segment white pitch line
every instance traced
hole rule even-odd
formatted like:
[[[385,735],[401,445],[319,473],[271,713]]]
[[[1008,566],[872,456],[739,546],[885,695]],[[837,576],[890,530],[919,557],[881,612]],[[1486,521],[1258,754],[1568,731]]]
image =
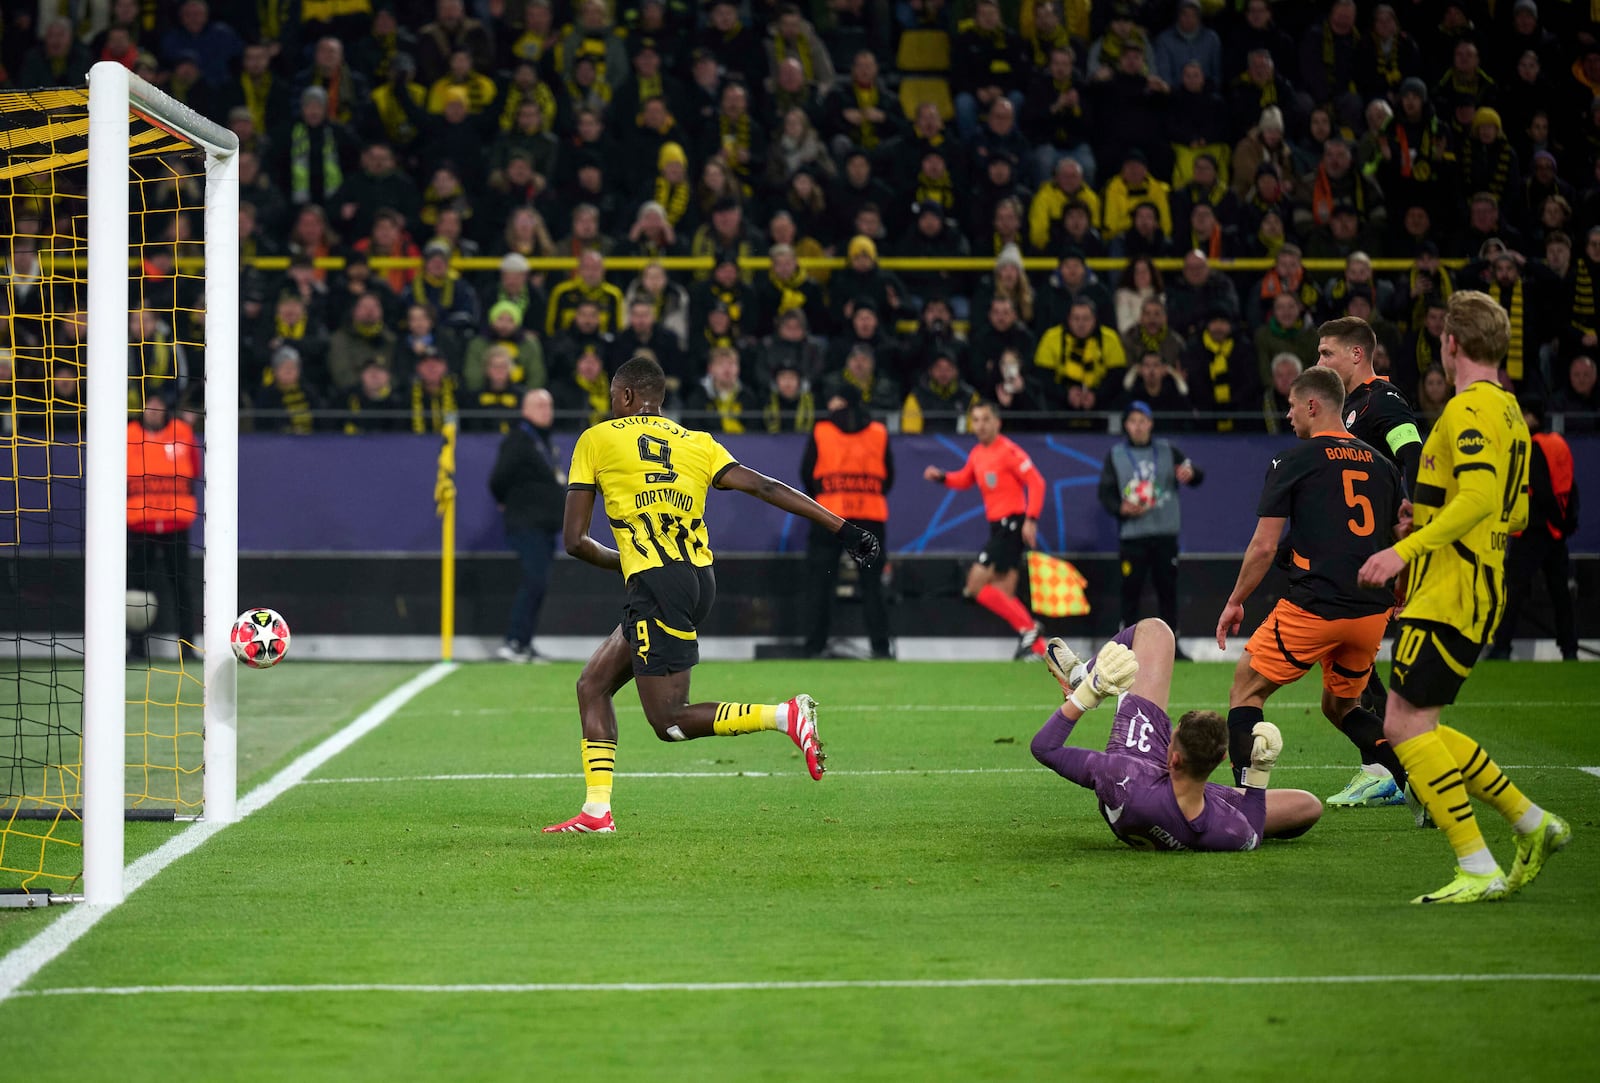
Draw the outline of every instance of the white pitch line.
[[[384,696],[356,718],[297,759],[238,801],[240,819],[262,809],[391,717],[413,697],[457,669],[456,663],[437,663]],[[19,992],[19,987],[70,947],[116,907],[78,905],[46,927],[41,932],[0,959],[0,1003]],[[228,825],[203,819],[192,824],[157,849],[134,861],[124,869],[125,898],[179,858],[192,852]]]
[[[262,995],[275,994],[312,995],[356,993],[387,993],[432,995],[578,993],[698,993],[842,990],[869,990],[1097,987],[1359,985],[1403,983],[1440,984],[1513,982],[1522,983],[1600,983],[1600,973],[1469,973],[1465,974],[1413,974],[1130,976],[1125,977],[824,980],[713,982],[515,983],[452,984],[342,983],[207,985],[194,984],[143,986],[67,987],[20,991],[17,997],[123,997],[169,994],[209,995],[232,994]]]
[[[408,776],[321,778],[307,780],[308,784],[355,784],[505,780],[568,780],[584,778],[582,772],[534,772],[530,773],[479,773]],[[685,779],[754,778],[810,778],[799,773],[785,774],[762,771],[743,771],[705,772],[684,771],[680,772],[617,772],[616,777],[622,779]],[[932,769],[894,769],[827,772],[829,776],[947,775],[1026,773],[1038,772],[1040,767],[1018,768]]]
[[[584,778],[581,772],[531,772],[527,773],[473,773],[396,776],[330,777],[305,780],[308,785],[385,784],[424,782],[513,781],[568,780]],[[935,775],[984,775],[1026,773],[1049,773],[1039,767],[1012,768],[831,770],[826,773],[830,777],[912,776]],[[810,779],[799,773],[752,771],[616,772],[618,779],[710,779],[741,778]],[[1505,770],[1580,770],[1600,777],[1600,767],[1583,767],[1567,764],[1546,764],[1542,765],[1504,765]],[[1274,771],[1348,771],[1350,764],[1336,765],[1279,765]]]
[[[1019,704],[988,703],[970,704],[952,703],[930,704],[836,704],[821,700],[819,706],[831,712],[995,713],[1048,712],[1059,706],[1059,702]],[[577,708],[574,702],[562,704],[532,704],[513,708],[485,707],[466,710],[456,709],[445,712],[453,717],[476,716],[518,716],[528,714],[576,714]],[[1501,709],[1515,707],[1540,708],[1593,708],[1595,700],[1574,701],[1481,701],[1455,704],[1458,709]],[[1275,700],[1271,701],[1273,711],[1320,708],[1320,701]],[[1219,701],[1173,701],[1168,704],[1169,711],[1191,708],[1216,708]],[[614,706],[618,712],[641,713],[642,707],[625,699]]]

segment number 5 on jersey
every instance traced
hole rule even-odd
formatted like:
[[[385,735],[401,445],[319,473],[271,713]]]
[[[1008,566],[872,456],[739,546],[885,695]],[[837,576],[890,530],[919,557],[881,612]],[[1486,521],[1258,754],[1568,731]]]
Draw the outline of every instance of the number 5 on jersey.
[[[1375,519],[1371,502],[1368,497],[1356,491],[1355,487],[1358,482],[1366,482],[1370,475],[1364,471],[1347,469],[1342,471],[1343,488],[1347,506],[1358,513],[1358,517],[1347,520],[1347,526],[1356,537],[1366,537],[1373,534],[1375,527]]]

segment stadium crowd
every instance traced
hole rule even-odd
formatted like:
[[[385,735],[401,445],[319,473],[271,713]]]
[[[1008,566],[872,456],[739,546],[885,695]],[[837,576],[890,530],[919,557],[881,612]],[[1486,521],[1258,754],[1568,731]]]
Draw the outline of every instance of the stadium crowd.
[[[669,372],[671,412],[720,432],[804,431],[845,386],[899,432],[956,431],[978,398],[996,401],[1010,429],[1112,429],[1135,400],[1149,405],[1167,431],[1281,430],[1292,379],[1315,359],[1318,322],[1350,314],[1370,320],[1380,338],[1378,365],[1431,420],[1451,392],[1438,361],[1445,298],[1465,285],[1488,290],[1510,313],[1513,331],[1501,378],[1574,432],[1596,429],[1600,267],[1600,40],[1588,0],[1357,3],[1254,0],[714,0],[697,9],[681,0],[275,0],[210,7],[201,0],[114,0],[72,6],[81,21],[40,16],[53,5],[7,5],[0,33],[0,87],[81,85],[94,61],[114,59],[239,135],[242,384],[257,430],[433,431],[454,411],[467,427],[502,432],[518,418],[524,389],[548,387],[562,426],[579,429],[606,414],[608,372],[646,350]],[[47,205],[11,199],[0,279],[15,357],[0,361],[0,381],[51,379],[70,397],[72,370],[23,372],[29,347],[82,332],[46,319],[38,251],[56,229]],[[147,236],[147,271],[170,292],[132,315],[140,363],[198,377],[204,364],[170,268],[174,250],[196,233],[176,213],[166,235]],[[702,257],[695,271],[657,261]]]

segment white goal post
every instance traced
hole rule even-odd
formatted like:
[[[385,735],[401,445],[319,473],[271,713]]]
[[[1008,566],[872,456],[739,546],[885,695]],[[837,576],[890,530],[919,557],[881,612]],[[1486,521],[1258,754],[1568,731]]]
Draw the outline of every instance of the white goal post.
[[[126,498],[128,399],[130,225],[130,112],[193,143],[205,153],[204,280],[206,372],[203,478],[204,817],[226,823],[237,818],[236,671],[228,636],[237,608],[238,468],[238,233],[237,137],[112,61],[96,63],[89,74],[87,335],[83,801],[84,901],[91,905],[111,905],[123,900],[125,753]]]

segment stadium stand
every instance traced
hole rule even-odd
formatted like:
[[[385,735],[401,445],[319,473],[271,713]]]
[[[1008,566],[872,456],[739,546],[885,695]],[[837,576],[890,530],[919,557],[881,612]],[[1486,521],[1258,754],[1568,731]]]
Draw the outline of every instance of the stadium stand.
[[[967,401],[929,383],[937,356],[957,355],[956,384],[993,385],[973,344],[990,330],[999,266],[1022,257],[1024,283],[1005,287],[1032,353],[1021,358],[1029,388],[1008,410],[1035,431],[1109,425],[1145,385],[1109,368],[1096,343],[1137,339],[1142,299],[1165,300],[1182,348],[1161,350],[1179,386],[1211,387],[1220,356],[1252,397],[1213,412],[1168,411],[1163,431],[1262,431],[1272,424],[1254,341],[1297,343],[1323,319],[1359,313],[1379,332],[1379,370],[1436,415],[1437,300],[1468,285],[1489,290],[1513,316],[1504,382],[1546,406],[1555,428],[1592,431],[1600,285],[1600,40],[1583,4],[1375,4],[1200,0],[829,0],[717,0],[698,9],[684,0],[395,0],[253,5],[124,1],[71,7],[83,18],[38,21],[38,5],[8,5],[0,29],[0,89],[80,85],[91,62],[114,58],[235,131],[241,140],[241,363],[246,424],[269,431],[371,431],[386,408],[458,384],[463,418],[477,409],[485,346],[506,343],[517,384],[565,389],[619,364],[625,298],[653,304],[649,335],[670,337],[675,412],[707,399],[706,359],[720,347],[739,351],[738,399],[774,404],[780,317],[797,309],[825,367],[802,375],[801,393],[854,380],[836,341],[859,336],[850,315],[868,300],[876,312],[871,379],[894,389],[861,388],[893,427],[908,394]],[[4,381],[39,380],[27,367],[43,341],[39,299],[54,207],[17,188],[0,205],[12,246],[0,255]],[[286,346],[298,352],[303,405],[290,424],[271,385]],[[953,345],[933,351],[921,308],[942,300]],[[1070,371],[1095,374],[1095,410],[1068,410]],[[1222,308],[1241,347],[1226,357],[1201,340]],[[599,329],[573,330],[567,301],[603,300]],[[1074,333],[1072,302],[1087,296],[1097,309],[1088,338]],[[372,363],[388,371],[377,400],[358,378]],[[396,406],[395,428],[426,427],[424,412]],[[1134,284],[1124,270],[1142,256],[1156,271]],[[491,428],[509,423],[503,410],[474,420]],[[683,420],[717,424],[716,409]]]

